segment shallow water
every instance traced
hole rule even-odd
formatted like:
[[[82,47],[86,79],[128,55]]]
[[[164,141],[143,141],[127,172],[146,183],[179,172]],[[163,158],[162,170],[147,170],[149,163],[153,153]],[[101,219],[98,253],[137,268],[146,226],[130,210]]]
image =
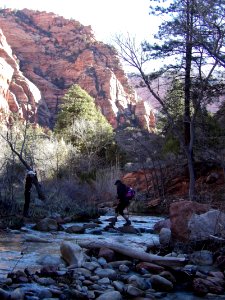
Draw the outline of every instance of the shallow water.
[[[72,241],[77,242],[80,240],[86,240],[93,239],[104,240],[108,242],[117,242],[136,247],[146,249],[147,245],[153,242],[158,242],[158,235],[150,233],[134,234],[122,234],[118,232],[113,233],[104,231],[102,231],[102,235],[96,235],[90,234],[94,229],[86,229],[86,234],[71,234],[64,231],[50,232],[41,232],[33,230],[32,228],[34,224],[28,224],[19,231],[13,230],[6,232],[0,233],[0,276],[5,276],[10,272],[20,269],[22,270],[28,267],[30,269],[36,270],[40,268],[40,264],[38,263],[38,259],[46,255],[51,255],[60,258],[60,245],[62,241]],[[134,227],[138,229],[144,228],[149,231],[153,228],[154,224],[164,218],[151,216],[131,216],[130,219]],[[95,229],[101,229],[107,225],[110,216],[102,216],[99,220],[103,222]],[[45,242],[34,242],[28,241],[29,237],[34,237],[42,239]],[[116,227],[120,227],[124,224],[124,220],[119,218]],[[62,226],[66,228],[73,225],[86,224],[84,223],[70,223]]]

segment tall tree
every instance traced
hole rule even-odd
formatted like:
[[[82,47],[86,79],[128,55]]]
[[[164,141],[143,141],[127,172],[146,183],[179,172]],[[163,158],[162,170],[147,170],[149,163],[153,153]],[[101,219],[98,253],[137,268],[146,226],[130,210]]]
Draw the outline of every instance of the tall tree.
[[[178,137],[180,144],[186,155],[188,163],[190,181],[189,190],[189,196],[192,201],[195,196],[195,177],[193,155],[193,147],[195,140],[195,124],[197,114],[201,107],[206,105],[209,100],[208,93],[211,87],[216,83],[212,80],[212,76],[218,65],[218,62],[202,44],[206,41],[205,37],[212,29],[206,26],[205,16],[202,15],[203,10],[202,1],[198,0],[185,0],[163,1],[149,0],[154,5],[150,7],[150,14],[163,18],[165,19],[160,26],[158,32],[154,37],[156,42],[153,44],[146,42],[142,44],[142,51],[136,51],[137,48],[133,40],[129,37],[124,40],[119,37],[116,38],[116,43],[119,47],[119,51],[123,59],[138,70],[141,77],[149,91],[162,106],[162,110],[171,124],[174,134]],[[183,128],[183,135],[177,126],[165,100],[152,85],[154,81],[164,75],[168,78],[179,78],[183,85],[184,93]],[[161,59],[162,63],[162,67],[158,70],[149,74],[145,70],[144,66],[146,62],[151,62],[155,59]],[[211,98],[214,96],[210,93]],[[211,14],[213,17],[213,10]]]

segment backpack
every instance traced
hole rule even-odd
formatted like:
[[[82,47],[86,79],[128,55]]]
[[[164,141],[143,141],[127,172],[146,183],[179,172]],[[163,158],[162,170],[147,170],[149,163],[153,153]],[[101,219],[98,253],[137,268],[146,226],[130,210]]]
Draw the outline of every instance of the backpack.
[[[133,199],[135,195],[135,191],[130,187],[127,187],[126,198],[129,200]]]

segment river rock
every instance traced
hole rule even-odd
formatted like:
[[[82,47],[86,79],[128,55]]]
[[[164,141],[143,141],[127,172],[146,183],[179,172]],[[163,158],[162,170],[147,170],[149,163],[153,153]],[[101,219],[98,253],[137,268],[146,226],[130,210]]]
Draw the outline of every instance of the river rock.
[[[85,262],[83,263],[83,267],[91,271],[92,271],[99,267],[100,266],[97,262],[91,261],[93,262]]]
[[[153,228],[154,231],[159,233],[162,228],[166,228],[170,229],[171,227],[171,222],[169,218],[164,220],[159,221],[156,223],[155,224]]]
[[[159,241],[161,246],[165,247],[169,245],[171,240],[171,230],[168,228],[163,228],[160,230],[159,237]]]
[[[122,232],[120,233],[133,234],[139,234],[139,231],[135,228],[132,226],[121,226],[123,227],[118,227],[118,231]]]
[[[59,227],[57,221],[55,219],[51,218],[45,218],[41,220],[34,226],[34,228],[35,230],[47,232],[52,231],[58,231]]]
[[[212,265],[213,263],[213,253],[207,250],[200,250],[202,251],[197,251],[193,252],[190,256],[190,262],[197,265]]]
[[[137,289],[145,290],[151,287],[145,280],[145,279],[142,278],[136,275],[131,275],[128,279],[128,283],[135,287],[139,288]]]
[[[165,278],[159,275],[152,275],[152,277],[150,279],[152,286],[155,290],[159,291],[163,291],[168,292],[172,290],[173,289],[173,285],[172,282]]]
[[[75,225],[73,225],[69,227],[65,230],[67,233],[81,234],[85,233],[85,228],[81,226]]]
[[[118,291],[122,293],[123,293],[125,288],[125,284],[121,281],[113,281],[112,284],[113,287]]]
[[[111,292],[107,292],[99,296],[96,300],[121,300],[123,299],[121,295],[118,291],[109,291]]]
[[[225,224],[225,213],[222,212],[218,210],[210,210],[207,212],[199,215],[197,214],[193,214],[190,219],[188,223],[188,228],[190,231],[190,239],[196,241],[209,239],[211,235],[215,235],[224,237],[225,236],[224,231],[224,226],[221,224]]]
[[[193,289],[196,294],[200,296],[204,296],[209,292],[215,294],[223,294],[224,290],[223,285],[224,285],[224,281],[223,280],[219,280],[215,278],[209,277],[205,278],[207,279],[199,278],[195,278],[193,281]]]
[[[73,270],[74,274],[77,274],[85,276],[83,277],[90,278],[91,276],[91,271],[88,270],[84,268],[80,267],[81,268],[76,268]]]
[[[102,257],[105,258],[106,261],[109,262],[113,261],[115,257],[115,252],[112,250],[108,248],[104,247],[100,248],[98,255],[98,257]]]
[[[144,295],[144,292],[140,289],[130,284],[129,283],[126,287],[126,293],[130,296],[134,297],[138,297]]]
[[[35,235],[31,234],[26,234],[24,237],[25,241],[27,242],[42,243],[50,243],[53,241],[49,241],[48,239],[41,238]]]
[[[119,271],[123,273],[128,273],[130,269],[130,268],[124,264],[121,264],[119,267]]]
[[[104,269],[97,269],[94,271],[96,275],[98,275],[100,278],[107,277],[110,279],[115,280],[117,277],[117,275],[115,271],[111,269],[107,269],[108,268]]]
[[[159,274],[160,272],[164,271],[164,267],[157,265],[153,263],[145,262],[141,262],[136,265],[136,267],[137,271],[141,271],[139,270],[144,269],[150,272],[151,273],[155,274]]]
[[[176,278],[168,271],[164,271],[159,274],[159,275],[165,278],[174,284],[176,283]]]
[[[64,263],[64,262],[60,257],[47,254],[48,255],[41,256],[37,261],[37,263],[41,265],[52,266],[58,266]]]
[[[62,257],[69,265],[73,265],[79,267],[81,267],[84,262],[84,254],[82,249],[79,245],[69,242],[62,242],[61,246],[60,244],[60,249]]]
[[[188,223],[190,219],[193,214],[197,214],[204,213],[209,210],[209,205],[207,204],[202,204],[192,201],[178,201],[180,202],[175,202],[170,205],[169,214],[170,215],[171,227],[172,237],[177,240],[182,241],[184,242],[189,240],[189,238],[190,232],[188,227]]]

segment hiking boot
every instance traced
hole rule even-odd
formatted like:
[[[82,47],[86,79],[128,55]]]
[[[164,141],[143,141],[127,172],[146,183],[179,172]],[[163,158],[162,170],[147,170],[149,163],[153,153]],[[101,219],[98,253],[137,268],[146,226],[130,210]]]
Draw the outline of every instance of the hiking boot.
[[[125,224],[124,225],[124,226],[128,226],[131,225],[131,221],[129,220],[127,220]]]
[[[114,227],[117,221],[117,218],[114,218],[109,224],[110,227]]]

